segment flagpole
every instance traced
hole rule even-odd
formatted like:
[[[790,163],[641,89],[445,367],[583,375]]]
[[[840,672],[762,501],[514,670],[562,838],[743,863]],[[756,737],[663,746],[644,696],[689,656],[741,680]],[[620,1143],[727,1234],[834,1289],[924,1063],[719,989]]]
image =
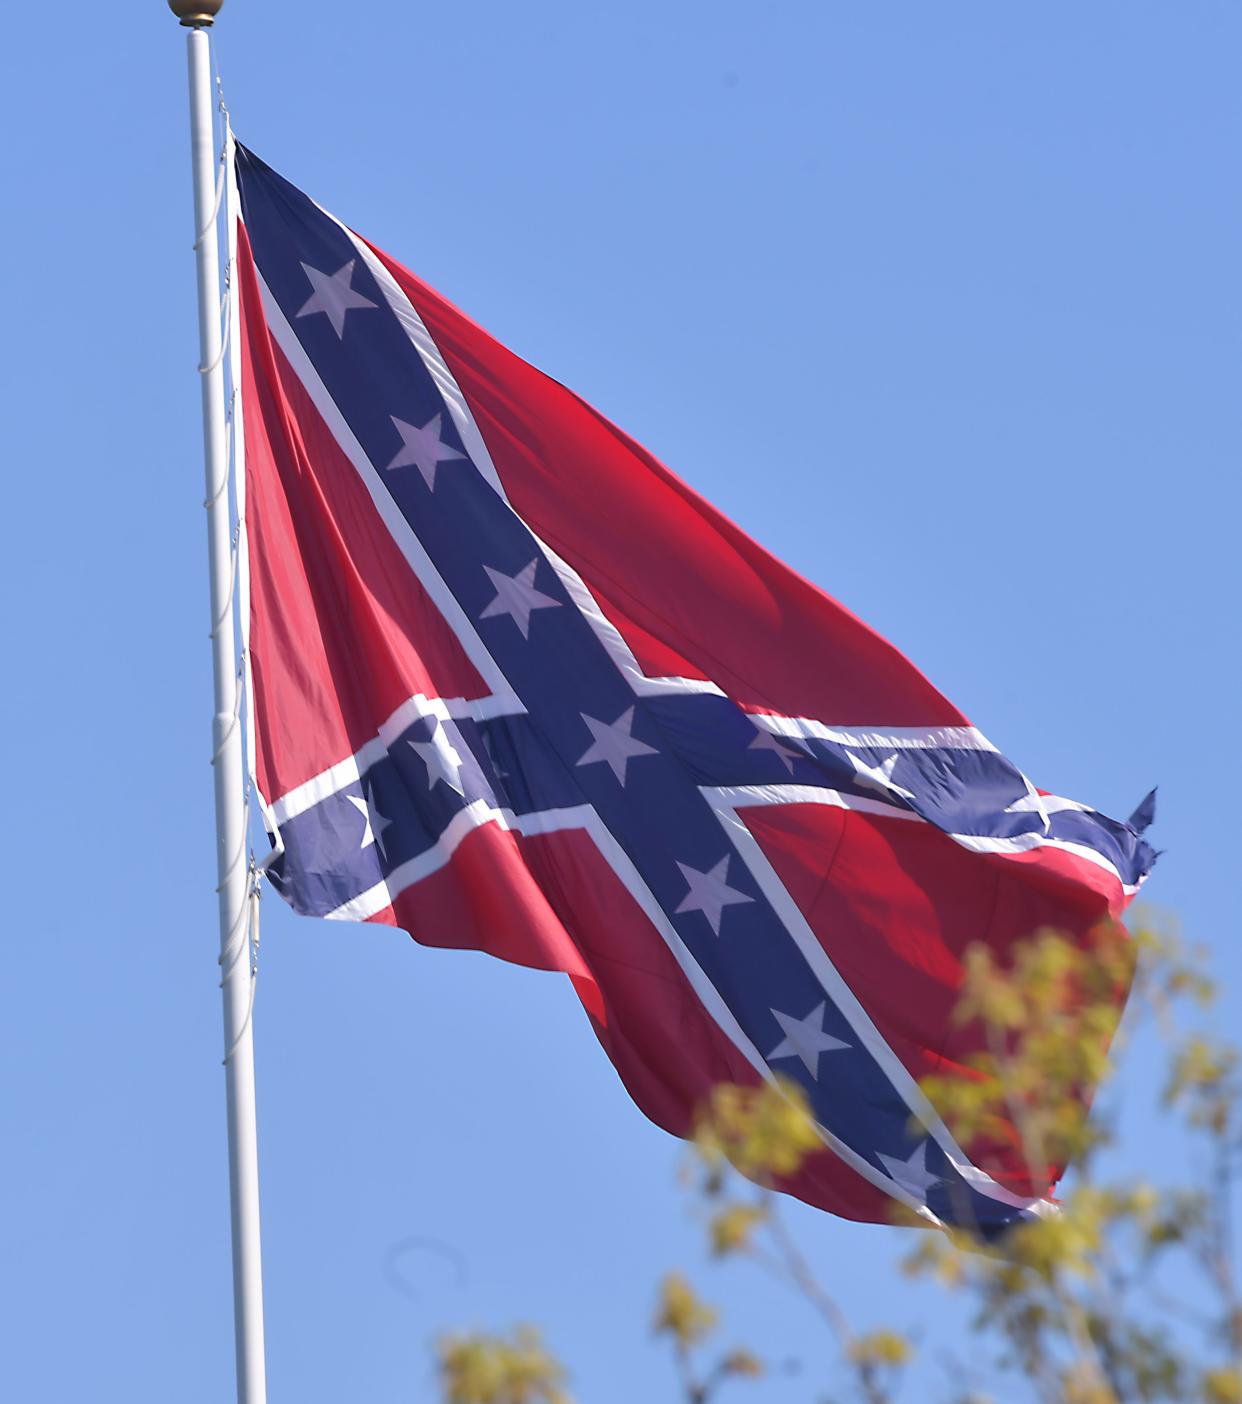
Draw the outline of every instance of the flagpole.
[[[266,1404],[260,1241],[257,1136],[252,1030],[253,980],[249,946],[249,883],[238,677],[232,605],[235,575],[227,483],[228,455],[217,222],[217,183],[224,175],[214,131],[209,29],[224,0],[167,0],[187,32],[205,469],[214,683],[213,752],[227,1113],[238,1404]]]

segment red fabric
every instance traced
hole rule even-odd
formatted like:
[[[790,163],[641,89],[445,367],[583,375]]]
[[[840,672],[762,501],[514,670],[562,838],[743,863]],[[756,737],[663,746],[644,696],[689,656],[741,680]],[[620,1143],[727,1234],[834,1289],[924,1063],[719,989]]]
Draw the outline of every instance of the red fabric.
[[[512,503],[534,531],[578,571],[649,674],[709,678],[747,709],[876,726],[963,725],[965,718],[896,649],[840,605],[767,552],[636,443],[577,396],[500,345],[449,303],[380,250],[375,250],[425,322],[470,405]]]

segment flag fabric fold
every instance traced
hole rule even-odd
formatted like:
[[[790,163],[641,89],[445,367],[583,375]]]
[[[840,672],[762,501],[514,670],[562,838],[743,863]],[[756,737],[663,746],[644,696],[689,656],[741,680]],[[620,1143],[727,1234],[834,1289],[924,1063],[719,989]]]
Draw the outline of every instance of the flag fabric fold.
[[[234,377],[240,391],[245,487],[245,580],[255,779],[274,846],[270,878],[294,909],[314,916],[393,923],[428,945],[471,947],[570,976],[600,1040],[638,1106],[678,1135],[715,1084],[785,1076],[805,1088],[825,1145],[790,1187],[806,1200],[848,1217],[885,1221],[894,1198],[928,1219],[997,1229],[1035,1208],[1046,1191],[999,1146],[970,1156],[921,1097],[918,1079],[962,1064],[973,1034],[951,1023],[965,946],[984,941],[999,952],[1046,925],[1079,935],[1121,911],[1151,868],[1146,804],[1128,825],[1037,788],[890,644],[755,543],[592,407],[503,347],[432,290],[238,145]]]

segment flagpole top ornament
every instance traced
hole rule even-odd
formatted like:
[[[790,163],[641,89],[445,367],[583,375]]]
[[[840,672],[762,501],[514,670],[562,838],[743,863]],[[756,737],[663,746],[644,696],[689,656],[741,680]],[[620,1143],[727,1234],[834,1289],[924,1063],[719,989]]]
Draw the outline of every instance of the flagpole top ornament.
[[[183,27],[210,27],[223,4],[223,0],[168,0],[169,8],[179,20]]]

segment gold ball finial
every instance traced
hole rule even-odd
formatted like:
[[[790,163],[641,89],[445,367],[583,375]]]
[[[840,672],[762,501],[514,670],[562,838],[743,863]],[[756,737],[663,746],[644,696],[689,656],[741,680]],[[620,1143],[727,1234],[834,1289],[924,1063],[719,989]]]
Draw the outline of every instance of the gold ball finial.
[[[223,0],[168,0],[169,8],[178,18],[183,27],[210,27],[223,4]]]

